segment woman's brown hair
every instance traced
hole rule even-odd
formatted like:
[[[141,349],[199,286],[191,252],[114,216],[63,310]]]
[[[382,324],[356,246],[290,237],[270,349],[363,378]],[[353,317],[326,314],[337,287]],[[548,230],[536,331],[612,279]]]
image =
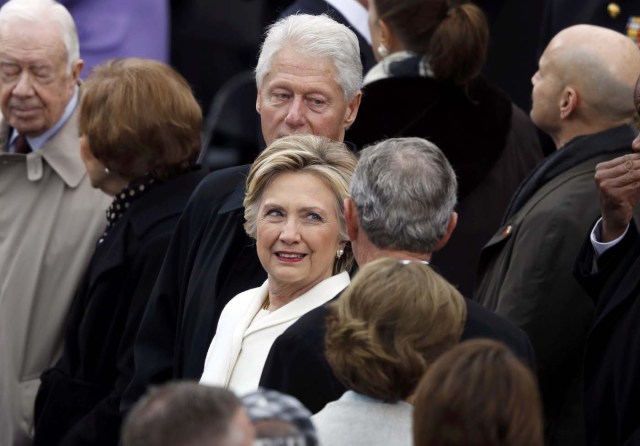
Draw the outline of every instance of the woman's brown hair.
[[[357,274],[347,289],[336,303],[331,306],[331,312],[327,319],[326,357],[337,378],[349,389],[371,397],[386,400],[403,400],[411,395],[427,367],[442,353],[458,342],[466,319],[466,302],[457,290],[428,266],[422,263],[385,258],[367,263]]]
[[[489,339],[480,339],[462,342],[440,357],[426,373],[417,388],[414,400],[414,445],[419,446],[543,446],[542,410],[536,381],[531,371],[514,356],[504,344]]]
[[[460,3],[455,0],[369,0],[374,2],[378,18],[385,22],[408,50],[427,55],[431,69],[437,79],[450,79],[459,84],[465,84],[480,74],[485,61],[489,37],[489,30],[486,17],[481,9],[470,3]]]
[[[202,116],[201,110],[187,82],[172,68],[160,62],[136,58],[111,60],[96,67],[83,84],[81,90],[79,125],[80,135],[87,137],[92,154],[109,169],[130,181],[150,173],[161,180],[189,169],[196,163],[200,149]]]

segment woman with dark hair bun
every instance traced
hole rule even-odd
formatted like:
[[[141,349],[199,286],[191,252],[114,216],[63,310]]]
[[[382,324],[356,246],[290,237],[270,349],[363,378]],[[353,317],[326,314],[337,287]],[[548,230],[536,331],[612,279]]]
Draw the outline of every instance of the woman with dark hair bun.
[[[345,138],[360,147],[391,137],[423,137],[434,143],[444,152],[457,174],[459,185],[459,223],[448,245],[434,257],[434,263],[446,278],[459,287],[463,294],[470,296],[473,288],[473,277],[481,248],[495,232],[512,195],[521,181],[543,157],[535,129],[528,117],[511,102],[510,98],[480,75],[486,56],[489,34],[485,14],[476,5],[443,0],[369,0],[369,22],[374,50],[379,61],[365,76],[362,102],[356,120]]]

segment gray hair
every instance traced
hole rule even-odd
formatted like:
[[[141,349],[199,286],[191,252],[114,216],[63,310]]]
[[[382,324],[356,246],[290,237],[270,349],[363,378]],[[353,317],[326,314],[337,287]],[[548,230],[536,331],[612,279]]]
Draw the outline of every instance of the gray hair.
[[[289,46],[305,56],[317,58],[327,58],[331,60],[336,70],[336,81],[342,88],[346,99],[350,101],[362,87],[363,77],[358,40],[355,34],[347,27],[335,21],[326,15],[315,15],[300,14],[286,17],[274,23],[268,28],[255,71],[257,88],[261,88],[264,79],[270,70],[275,56],[282,49]]]
[[[457,181],[454,171],[443,153],[432,143],[422,138],[391,138],[366,148],[362,151],[351,182],[350,193],[357,210],[360,227],[375,246],[381,249],[392,249],[424,254],[432,253],[446,232],[457,201]]]
[[[193,446],[201,444],[216,444],[222,446],[237,446],[243,443],[244,437],[243,433],[233,425],[233,420],[239,410],[244,410],[240,401],[233,393],[225,389],[200,385],[194,382],[185,381],[168,383],[157,388],[153,388],[136,404],[123,423],[121,445],[126,446],[160,446],[168,444],[176,446]]]
[[[73,63],[80,59],[79,40],[76,25],[69,11],[61,4],[53,0],[9,0],[0,10],[0,35],[8,23],[18,20],[40,23],[45,22],[51,22],[57,25],[60,30],[61,35],[66,51],[68,68],[71,69]]]

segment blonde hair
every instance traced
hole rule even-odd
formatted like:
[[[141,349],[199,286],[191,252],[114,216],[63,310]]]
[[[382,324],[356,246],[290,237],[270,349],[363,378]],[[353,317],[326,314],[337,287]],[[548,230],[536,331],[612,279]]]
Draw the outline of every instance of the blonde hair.
[[[466,302],[459,292],[426,264],[386,258],[370,262],[361,269],[340,299],[331,306],[331,312],[327,319],[326,357],[337,378],[348,388],[371,397],[388,400],[404,400],[412,393],[428,366],[441,354],[459,341],[466,318]]]
[[[257,229],[257,215],[264,190],[281,172],[301,172],[312,173],[322,180],[331,190],[335,197],[336,212],[339,222],[340,239],[347,241],[346,224],[344,217],[344,207],[343,202],[349,195],[349,185],[357,160],[343,143],[332,141],[323,137],[311,135],[292,135],[276,140],[259,155],[251,167],[246,183],[246,191],[244,201],[245,232],[255,240]],[[347,270],[351,266],[353,255],[348,243],[343,254],[334,264],[334,274]]]

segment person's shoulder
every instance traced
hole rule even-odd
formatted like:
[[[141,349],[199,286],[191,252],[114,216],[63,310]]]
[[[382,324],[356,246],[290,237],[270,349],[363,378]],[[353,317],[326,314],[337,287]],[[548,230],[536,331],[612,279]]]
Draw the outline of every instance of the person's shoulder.
[[[204,177],[192,194],[190,203],[205,203],[209,204],[213,201],[220,200],[230,195],[238,188],[243,188],[251,165],[241,165],[213,171]]]
[[[324,325],[326,317],[329,313],[329,309],[325,304],[310,311],[303,315],[282,334],[278,338],[279,341],[293,340],[296,339],[310,340],[312,334],[321,332],[324,337]]]
[[[467,318],[462,336],[462,340],[484,337],[500,340],[509,346],[521,348],[528,343],[528,337],[524,331],[503,317],[494,313],[473,300],[465,299],[467,306]]]
[[[238,308],[243,309],[254,299],[257,293],[260,293],[261,289],[264,288],[264,284],[263,286],[249,289],[238,294],[229,300],[225,308],[234,309]]]

